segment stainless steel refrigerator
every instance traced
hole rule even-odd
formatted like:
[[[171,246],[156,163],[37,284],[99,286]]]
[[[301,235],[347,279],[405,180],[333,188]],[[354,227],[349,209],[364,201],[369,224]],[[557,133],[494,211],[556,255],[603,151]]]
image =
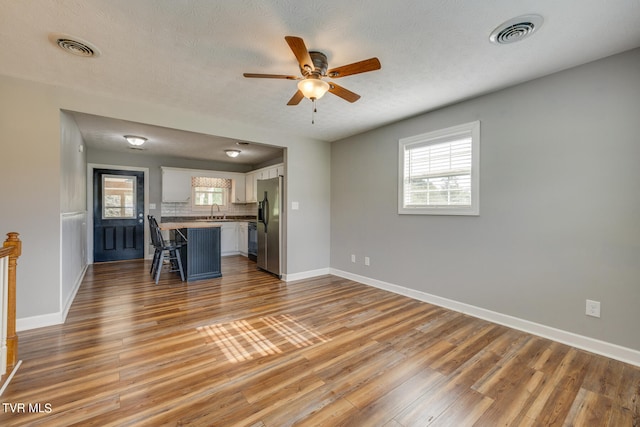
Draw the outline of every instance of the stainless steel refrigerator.
[[[282,201],[282,177],[275,178],[257,181],[258,216],[257,227],[258,243],[257,264],[258,268],[281,277],[281,258],[280,260],[281,249],[280,245],[282,236],[281,225]]]

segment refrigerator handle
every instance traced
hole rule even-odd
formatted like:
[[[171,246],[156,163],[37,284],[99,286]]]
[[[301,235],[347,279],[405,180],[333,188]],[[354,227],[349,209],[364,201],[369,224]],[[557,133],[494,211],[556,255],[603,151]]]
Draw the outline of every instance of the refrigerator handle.
[[[262,200],[258,202],[258,221],[266,225],[268,221],[268,216],[264,214],[267,210],[268,201],[267,200],[267,193],[265,190],[264,195]]]
[[[263,204],[263,222],[265,226],[265,232],[267,232],[267,229],[269,221],[269,201],[268,201],[266,192],[265,191],[265,196]]]

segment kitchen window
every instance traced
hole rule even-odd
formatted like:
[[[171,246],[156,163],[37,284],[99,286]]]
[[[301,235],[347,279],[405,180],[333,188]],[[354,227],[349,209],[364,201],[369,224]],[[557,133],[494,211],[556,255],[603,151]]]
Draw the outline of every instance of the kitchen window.
[[[205,209],[212,209],[216,206],[218,211],[223,210],[227,210],[227,206],[229,201],[229,195],[231,187],[231,180],[223,178],[199,177],[192,177],[192,192],[193,208],[198,210]]]
[[[399,143],[399,183],[398,214],[455,215],[479,215],[479,165],[480,121],[473,122],[401,139]]]

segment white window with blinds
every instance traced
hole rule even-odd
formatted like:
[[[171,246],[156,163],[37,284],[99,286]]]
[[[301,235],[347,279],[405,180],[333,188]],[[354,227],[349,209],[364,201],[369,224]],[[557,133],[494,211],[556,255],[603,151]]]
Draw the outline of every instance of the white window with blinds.
[[[399,185],[398,210],[399,214],[469,215],[479,215],[479,165],[480,121],[473,122],[419,135],[401,139],[399,143]]]

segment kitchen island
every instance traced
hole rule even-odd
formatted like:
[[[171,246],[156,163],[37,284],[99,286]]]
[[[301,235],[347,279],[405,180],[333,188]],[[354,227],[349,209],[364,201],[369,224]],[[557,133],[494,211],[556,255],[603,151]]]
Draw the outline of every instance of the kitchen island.
[[[185,222],[163,223],[159,224],[161,230],[169,230],[172,234],[171,238],[178,243],[183,244],[180,250],[180,254],[182,261],[186,279],[189,283],[189,281],[221,277],[221,223],[202,221],[203,222],[196,221],[192,222]]]

